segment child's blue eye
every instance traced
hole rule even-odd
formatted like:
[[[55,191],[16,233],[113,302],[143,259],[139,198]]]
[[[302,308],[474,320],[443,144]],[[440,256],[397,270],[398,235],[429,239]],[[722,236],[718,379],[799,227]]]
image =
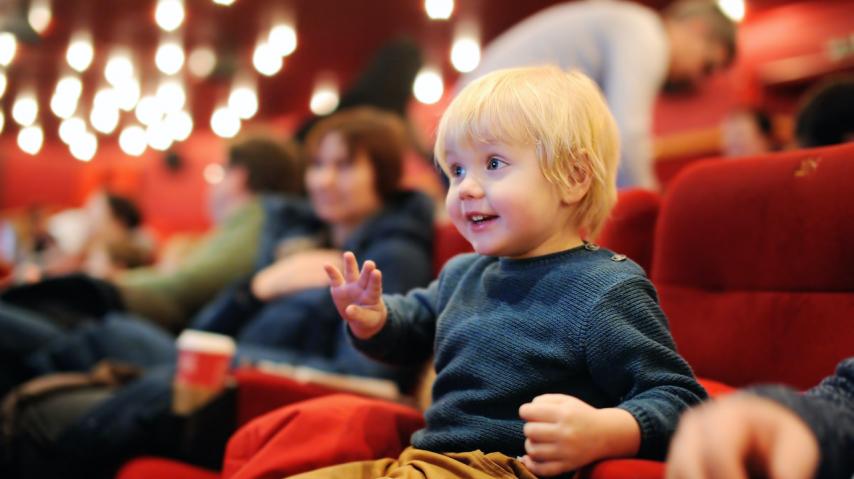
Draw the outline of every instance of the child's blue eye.
[[[508,165],[505,161],[504,161],[494,157],[493,157],[488,160],[487,165],[487,169],[489,170],[493,170],[501,168]]]
[[[465,171],[463,167],[458,165],[453,165],[450,169],[451,175],[454,177],[459,177],[463,175],[464,175]]]

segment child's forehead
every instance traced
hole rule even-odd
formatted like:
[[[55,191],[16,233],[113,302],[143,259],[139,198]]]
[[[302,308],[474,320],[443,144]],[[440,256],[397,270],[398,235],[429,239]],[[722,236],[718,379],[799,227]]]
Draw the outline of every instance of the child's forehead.
[[[474,154],[492,153],[505,151],[534,150],[537,146],[532,142],[526,142],[510,140],[492,139],[482,139],[478,140],[469,138],[458,141],[450,141],[446,143],[445,153],[447,157],[466,156]]]

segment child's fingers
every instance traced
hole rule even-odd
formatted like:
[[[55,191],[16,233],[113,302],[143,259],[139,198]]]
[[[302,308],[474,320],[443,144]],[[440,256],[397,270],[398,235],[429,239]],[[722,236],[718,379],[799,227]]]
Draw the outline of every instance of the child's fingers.
[[[538,396],[533,399],[532,403],[539,404],[560,404],[571,401],[575,398],[564,394],[543,394]]]
[[[522,405],[519,410],[520,417],[524,420],[530,422],[538,422],[555,423],[560,419],[561,413],[561,408],[559,405],[538,403],[528,403]]]
[[[374,303],[378,303],[381,299],[382,293],[382,276],[381,271],[377,270],[373,270],[370,276],[368,284],[366,288],[368,294],[367,298],[370,302]]]
[[[340,271],[335,267],[331,265],[328,264],[324,265],[324,269],[329,279],[331,287],[338,287],[344,284],[344,279]]]
[[[538,462],[531,459],[527,456],[523,459],[523,463],[531,472],[537,476],[542,476],[546,477],[550,476],[554,476],[564,472],[568,472],[570,470],[563,462],[559,461]]]
[[[377,312],[354,304],[347,306],[345,310],[346,320],[361,325],[368,325],[376,319]]]
[[[565,455],[568,451],[564,451],[557,443],[537,443],[528,439],[525,443],[525,451],[528,457],[529,457],[536,462],[543,462],[553,460],[558,460],[563,459]]]
[[[344,276],[345,280],[349,283],[356,282],[359,276],[358,265],[354,254],[348,251],[343,254],[344,268]]]
[[[524,425],[523,430],[525,437],[534,442],[553,442],[559,440],[560,429],[558,425],[554,423],[533,422],[529,422]]]
[[[370,281],[372,271],[376,270],[376,266],[374,262],[369,260],[364,263],[358,282],[359,286],[363,289],[367,289]]]

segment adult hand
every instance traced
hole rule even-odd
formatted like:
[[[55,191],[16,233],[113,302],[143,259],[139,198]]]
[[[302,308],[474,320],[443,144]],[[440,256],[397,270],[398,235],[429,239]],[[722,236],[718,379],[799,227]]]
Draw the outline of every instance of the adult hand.
[[[806,424],[790,410],[771,400],[743,393],[738,393],[711,402],[689,411],[682,417],[670,448],[667,467],[667,479],[710,479],[717,478],[738,479],[758,475],[778,479],[806,479],[814,476],[819,462],[819,448],[816,438]]]

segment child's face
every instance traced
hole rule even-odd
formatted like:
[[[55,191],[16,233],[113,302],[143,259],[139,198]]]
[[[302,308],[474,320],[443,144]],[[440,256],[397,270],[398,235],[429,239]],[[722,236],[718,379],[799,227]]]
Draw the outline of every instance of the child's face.
[[[517,258],[532,257],[562,251],[578,244],[578,235],[570,226],[571,206],[562,201],[555,186],[546,179],[542,173],[533,146],[516,146],[498,143],[479,143],[469,146],[460,146],[448,152],[446,159],[450,182],[445,206],[456,227],[479,254]]]

